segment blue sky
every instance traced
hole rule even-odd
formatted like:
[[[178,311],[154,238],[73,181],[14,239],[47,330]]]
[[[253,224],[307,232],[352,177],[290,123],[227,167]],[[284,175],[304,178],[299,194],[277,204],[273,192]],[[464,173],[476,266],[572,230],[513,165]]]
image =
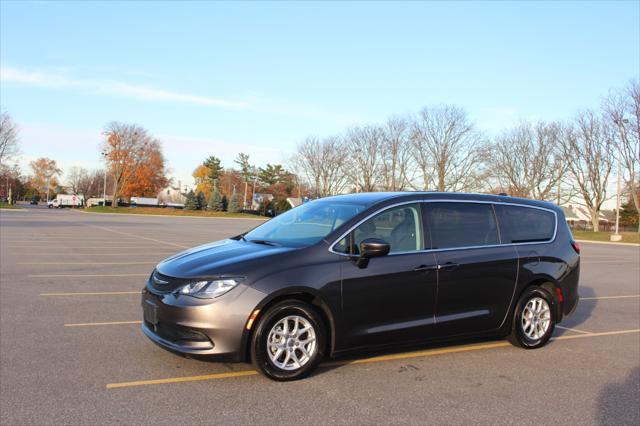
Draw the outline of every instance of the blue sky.
[[[103,126],[113,120],[138,123],[162,140],[173,177],[191,185],[190,173],[205,156],[218,155],[229,168],[237,152],[248,152],[257,164],[284,162],[299,141],[310,135],[327,135],[340,132],[350,125],[382,121],[392,114],[414,113],[427,104],[454,103],[466,109],[481,128],[491,134],[521,119],[567,119],[581,108],[596,107],[609,89],[619,87],[640,74],[640,2],[498,2],[318,3],[126,2],[0,2],[0,104],[20,124],[24,167],[29,160],[43,155],[56,159],[67,169],[73,165],[101,167],[98,147]]]

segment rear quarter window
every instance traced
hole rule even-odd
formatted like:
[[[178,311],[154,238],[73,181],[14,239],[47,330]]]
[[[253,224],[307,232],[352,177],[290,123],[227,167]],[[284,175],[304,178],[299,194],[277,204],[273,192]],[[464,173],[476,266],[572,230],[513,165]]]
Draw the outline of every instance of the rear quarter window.
[[[501,233],[501,239],[503,244],[532,242],[542,242],[551,240],[555,234],[556,218],[552,212],[535,208],[505,205],[496,205],[495,207]]]

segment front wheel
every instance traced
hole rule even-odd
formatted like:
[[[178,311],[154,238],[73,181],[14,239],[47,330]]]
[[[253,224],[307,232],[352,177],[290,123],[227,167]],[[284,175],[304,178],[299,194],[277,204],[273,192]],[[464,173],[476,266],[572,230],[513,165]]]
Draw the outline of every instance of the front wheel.
[[[545,289],[538,287],[530,287],[524,291],[518,302],[515,309],[511,333],[508,338],[513,345],[527,349],[534,349],[544,346],[550,338],[553,332],[555,325],[555,319],[553,298]]]
[[[326,339],[325,327],[321,318],[313,307],[295,300],[289,300],[277,304],[268,310],[258,322],[251,343],[251,359],[256,369],[269,378],[279,381],[288,381],[304,378],[314,370],[323,358]]]

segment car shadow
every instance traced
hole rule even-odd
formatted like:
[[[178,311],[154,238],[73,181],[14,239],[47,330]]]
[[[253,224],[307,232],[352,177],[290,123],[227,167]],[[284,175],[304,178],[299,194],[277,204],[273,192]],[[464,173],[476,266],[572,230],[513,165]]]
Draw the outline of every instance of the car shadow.
[[[426,351],[434,351],[438,349],[451,349],[452,353],[458,347],[477,344],[508,343],[502,336],[486,336],[485,337],[465,338],[452,339],[444,341],[395,346],[384,349],[360,351],[332,358],[328,358],[320,365],[318,370],[314,371],[311,375],[320,375],[329,371],[350,365],[356,363],[365,363],[372,359],[380,357],[398,355],[400,360],[403,354],[409,354],[413,352]],[[412,358],[408,355],[407,359]]]
[[[637,367],[629,373],[623,382],[615,382],[605,385],[603,389],[599,393],[597,405],[597,417],[598,424],[605,425],[636,425],[640,424],[640,406],[637,401],[640,401],[640,367]]]
[[[387,355],[400,355],[411,352],[449,348],[453,349],[460,346],[474,344],[508,342],[501,336],[485,336],[479,337],[450,339],[436,342],[419,343],[408,345],[403,345],[377,350],[367,350],[333,358],[327,358],[312,375],[320,374],[357,362],[365,362],[369,359]],[[571,316],[565,318],[560,325],[567,328],[580,328],[581,324],[588,320],[593,310],[597,304],[597,300],[586,300],[579,303],[576,309]],[[220,364],[230,371],[234,370],[233,364],[220,359],[206,356],[190,355],[175,353],[183,357],[200,361]],[[580,286],[580,297],[595,297],[596,294],[592,287]],[[556,328],[553,335],[557,337],[567,334],[575,334],[575,332],[561,328]]]

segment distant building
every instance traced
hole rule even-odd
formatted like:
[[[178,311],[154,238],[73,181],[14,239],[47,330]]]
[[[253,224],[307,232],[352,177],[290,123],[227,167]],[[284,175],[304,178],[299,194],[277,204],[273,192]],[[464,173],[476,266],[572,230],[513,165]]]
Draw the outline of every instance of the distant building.
[[[561,206],[564,212],[568,224],[572,227],[585,229],[592,226],[590,211],[585,206],[577,204],[568,203]],[[600,211],[599,218],[600,225],[605,225],[611,222],[611,217],[615,215],[615,211],[605,210],[604,209]]]
[[[180,204],[184,205],[186,201],[186,196],[181,193],[180,189],[169,186],[159,191],[157,198],[158,200],[158,205],[173,205]]]
[[[288,197],[286,200],[292,208],[294,208],[300,206],[305,201],[301,198],[292,197]]]
[[[253,196],[251,205],[251,209],[253,210],[257,210],[259,209],[270,202],[275,197],[271,194],[263,193],[254,193]]]

